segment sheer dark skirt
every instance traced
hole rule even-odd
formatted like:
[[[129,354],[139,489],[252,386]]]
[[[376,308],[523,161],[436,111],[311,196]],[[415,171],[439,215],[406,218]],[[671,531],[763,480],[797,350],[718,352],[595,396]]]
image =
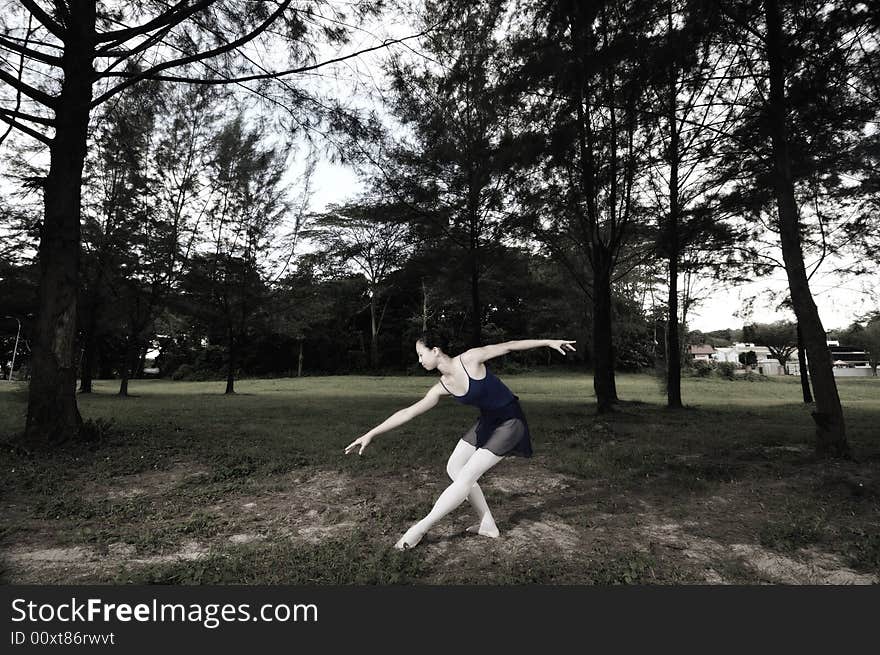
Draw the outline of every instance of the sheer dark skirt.
[[[489,410],[481,410],[481,414],[475,423],[462,437],[464,441],[478,448],[484,448],[498,456],[511,456],[532,457],[532,447],[528,425],[517,398],[509,404],[497,409]]]

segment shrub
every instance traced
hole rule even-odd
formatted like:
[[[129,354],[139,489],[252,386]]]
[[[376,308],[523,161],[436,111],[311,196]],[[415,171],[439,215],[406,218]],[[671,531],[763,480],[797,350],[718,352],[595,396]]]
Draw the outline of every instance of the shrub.
[[[719,362],[717,365],[717,372],[720,377],[730,380],[735,380],[736,365],[731,362]]]
[[[704,360],[697,360],[693,362],[692,366],[694,373],[697,377],[708,377],[712,374],[713,370],[712,363]]]
[[[174,372],[171,376],[172,380],[178,381],[187,379],[191,377],[194,371],[193,365],[188,364],[181,364]]]

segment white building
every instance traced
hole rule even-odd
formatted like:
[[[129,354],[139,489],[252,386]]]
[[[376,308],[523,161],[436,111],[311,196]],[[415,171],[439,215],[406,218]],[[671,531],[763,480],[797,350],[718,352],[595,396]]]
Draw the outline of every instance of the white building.
[[[698,359],[732,363],[741,368],[740,354],[753,351],[757,359],[757,363],[754,367],[755,372],[768,376],[786,375],[800,375],[800,370],[796,350],[792,351],[784,367],[772,356],[768,347],[746,342],[738,342],[732,346],[715,348],[710,351],[711,346],[690,346],[690,352],[694,360]],[[833,372],[836,377],[860,377],[873,375],[868,360],[867,354],[862,350],[838,345],[839,341],[829,340],[827,344],[831,352],[834,367]]]
[[[693,361],[712,361],[716,352],[713,346],[708,344],[691,344],[688,348]]]
[[[797,363],[796,352],[792,353],[787,362],[784,370],[779,361],[772,356],[768,347],[746,342],[739,342],[729,347],[720,347],[715,349],[715,361],[722,361],[734,363],[738,366],[742,366],[739,358],[742,353],[753,351],[757,359],[757,365],[753,368],[758,373],[769,376],[792,374],[792,364],[796,367]]]

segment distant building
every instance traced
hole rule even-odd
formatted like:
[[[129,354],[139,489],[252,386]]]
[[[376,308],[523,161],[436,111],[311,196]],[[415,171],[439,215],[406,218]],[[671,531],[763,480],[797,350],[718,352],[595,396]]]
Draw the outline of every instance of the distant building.
[[[715,356],[716,361],[724,361],[733,363],[739,365],[739,354],[750,351],[754,351],[759,362],[770,357],[768,348],[764,346],[757,346],[753,343],[747,343],[738,342],[731,346],[717,348]]]
[[[796,352],[790,356],[785,368],[780,365],[779,361],[772,356],[768,347],[746,342],[739,342],[729,347],[720,347],[716,349],[715,361],[730,362],[741,368],[740,354],[752,351],[756,354],[757,362],[754,370],[763,375],[771,376],[791,374],[790,365],[792,358],[796,359]]]
[[[705,361],[728,362],[735,364],[739,368],[743,368],[739,358],[742,353],[753,351],[758,359],[754,371],[767,376],[788,375],[799,375],[800,371],[796,349],[791,353],[784,367],[772,356],[768,347],[746,342],[739,342],[727,347],[714,347],[708,344],[690,345],[688,353],[693,361]],[[829,340],[827,343],[832,356],[833,372],[836,377],[852,377],[871,376],[872,372],[866,351],[858,348],[840,345],[839,341]]]
[[[715,348],[709,344],[696,344],[698,345],[691,344],[689,347],[689,353],[693,361],[711,361],[715,353]]]
[[[849,346],[841,346],[838,340],[829,340],[827,343],[832,357],[833,371],[834,377],[872,377],[872,370],[869,363],[867,353],[861,349]],[[788,366],[790,374],[800,375],[799,365],[796,360]]]
[[[872,371],[868,359],[868,355],[864,350],[854,347],[837,345],[828,345],[831,352],[834,370],[833,370],[835,377],[851,377],[872,376]]]

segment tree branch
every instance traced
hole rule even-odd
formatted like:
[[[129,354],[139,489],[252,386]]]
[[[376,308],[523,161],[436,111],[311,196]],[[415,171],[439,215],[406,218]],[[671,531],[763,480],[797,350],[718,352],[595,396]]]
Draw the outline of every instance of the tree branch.
[[[45,135],[16,121],[12,118],[6,116],[5,113],[0,113],[0,120],[43,143],[48,146],[51,145],[51,140]]]
[[[70,17],[70,13],[69,9],[63,0],[53,0],[53,3],[56,9],[57,14],[59,15],[63,24]]]
[[[55,120],[29,114],[15,110],[11,110],[0,107],[0,112],[8,116],[15,118],[20,118],[32,122],[52,127],[55,127]]]
[[[218,0],[201,0],[190,7],[186,6],[189,0],[181,0],[171,9],[142,25],[103,33],[97,37],[96,42],[101,43],[114,42],[98,50],[99,53],[119,45],[133,37],[143,35],[155,29],[179,24],[195,13],[207,8]]]
[[[49,55],[18,44],[0,35],[0,44],[15,52],[20,54],[53,66],[61,66],[62,60],[60,57]]]
[[[26,47],[28,43],[28,40],[34,31],[32,27],[33,23],[33,17],[29,15],[25,41],[23,42]],[[18,69],[18,80],[21,81],[24,69],[25,61],[25,56],[21,54]],[[4,142],[11,132],[13,126],[11,123],[0,138],[0,146]],[[16,90],[16,102],[14,111],[18,111],[21,106],[21,90]]]
[[[33,0],[20,0],[21,3],[31,14],[35,18],[51,33],[58,38],[63,41],[65,34],[65,29],[50,16]]]
[[[167,33],[175,26],[170,25],[151,36],[135,47],[129,50],[122,52],[115,51],[111,49],[104,50],[98,56],[116,56],[117,60],[108,65],[104,72],[107,73],[121,63],[139,53],[151,47],[158,42],[162,40]]]
[[[92,102],[93,107],[123,89],[143,79],[200,84],[216,85],[270,79],[311,71],[332,64],[348,60],[363,54],[393,45],[411,39],[425,35],[429,29],[419,33],[398,39],[386,39],[382,44],[363,49],[340,57],[293,69],[263,74],[259,74],[235,78],[223,78],[201,79],[167,75],[154,75],[152,72],[196,61],[191,58],[185,58],[175,62],[169,62],[140,73],[125,72],[111,73],[101,73],[98,77],[115,77],[132,78],[131,80],[112,89]],[[221,53],[206,54],[203,58]]]
[[[144,79],[162,80],[162,76],[154,76],[158,72],[170,68],[192,63],[228,52],[252,40],[267,29],[287,8],[292,0],[283,0],[282,4],[262,23],[251,32],[231,42],[210,50],[160,64],[139,73],[127,74],[123,72],[117,73],[101,73],[97,77],[131,77],[128,81],[118,85],[100,96],[91,103],[90,107],[95,107],[121,91]]]
[[[5,82],[17,90],[43,105],[49,108],[54,108],[55,104],[55,98],[45,93],[34,88],[2,70],[0,70],[0,81]]]

